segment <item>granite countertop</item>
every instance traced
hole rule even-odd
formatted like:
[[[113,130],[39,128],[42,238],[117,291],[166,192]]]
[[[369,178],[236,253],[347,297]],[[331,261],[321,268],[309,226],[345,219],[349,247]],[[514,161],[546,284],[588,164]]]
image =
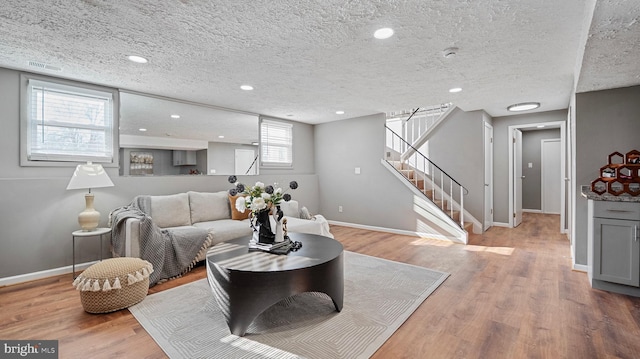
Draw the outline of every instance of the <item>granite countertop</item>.
[[[623,194],[618,196],[610,195],[612,194],[605,193],[601,195],[591,191],[591,185],[582,185],[581,190],[582,196],[592,200],[606,201],[619,202],[635,202],[640,203],[640,196],[631,196],[627,194]]]

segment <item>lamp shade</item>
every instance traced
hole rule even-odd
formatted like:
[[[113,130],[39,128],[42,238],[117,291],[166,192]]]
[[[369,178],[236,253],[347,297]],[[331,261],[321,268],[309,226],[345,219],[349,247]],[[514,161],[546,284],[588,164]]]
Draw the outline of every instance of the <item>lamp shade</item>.
[[[92,164],[90,161],[85,164],[81,164],[77,166],[72,176],[66,189],[68,190],[75,189],[86,189],[115,186],[110,179],[103,167],[99,164]]]

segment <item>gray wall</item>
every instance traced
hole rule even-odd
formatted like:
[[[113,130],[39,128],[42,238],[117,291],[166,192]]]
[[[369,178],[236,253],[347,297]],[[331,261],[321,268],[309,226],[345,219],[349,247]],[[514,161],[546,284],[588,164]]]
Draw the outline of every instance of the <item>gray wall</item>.
[[[542,210],[541,203],[541,187],[542,182],[541,171],[541,141],[545,139],[560,139],[561,136],[560,129],[551,129],[547,130],[541,130],[523,131],[522,142],[523,146],[522,157],[522,172],[525,177],[522,186],[522,203],[523,209],[536,210]],[[528,163],[532,163],[532,168],[528,168]]]
[[[381,114],[316,125],[315,132],[316,149],[315,154],[316,170],[320,184],[320,212],[330,220],[411,231],[417,231],[419,221],[423,220],[414,209],[414,197],[411,191],[407,188],[382,165],[381,161],[384,151],[384,132],[385,114]],[[355,174],[355,167],[360,167],[361,175]],[[343,213],[338,212],[338,206],[343,206]]]
[[[599,169],[606,164],[610,153],[617,152],[626,153],[633,149],[640,150],[640,86],[576,94],[576,159],[575,163],[576,169],[575,187],[576,185],[575,212],[575,264],[587,265],[587,200],[580,195],[580,186],[589,184],[599,176]]]
[[[552,111],[493,118],[494,136],[494,222],[509,223],[509,152],[510,140],[508,131],[508,127],[514,125],[523,125],[537,123],[561,121],[566,122],[567,116],[567,110]]]
[[[63,267],[72,265],[72,245],[71,232],[78,229],[77,216],[84,208],[84,190],[67,191],[66,187],[75,167],[19,167],[19,75],[17,71],[0,68],[0,124],[2,128],[0,135],[3,150],[0,154],[0,238],[0,278]],[[173,176],[151,177],[119,177],[117,167],[107,167],[106,170],[114,183],[114,187],[94,189],[96,209],[102,213],[100,226],[107,226],[107,218],[110,211],[120,206],[130,203],[134,196],[141,194],[161,195],[189,191],[216,191],[229,189],[231,185],[227,181],[227,176]],[[297,139],[293,146],[298,161],[295,168],[283,171],[271,170],[269,174],[249,177],[239,176],[242,182],[251,184],[258,180],[267,183],[287,183],[295,178],[300,184],[300,188],[290,193],[313,213],[319,212],[318,178],[313,172],[313,125],[296,124],[294,133],[309,143],[301,144]],[[98,241],[85,237],[76,243],[76,263],[97,260],[99,255]],[[104,253],[108,253],[108,243],[104,244]]]
[[[483,122],[484,112],[480,111],[465,112],[457,108],[437,129],[429,141],[429,156],[432,161],[465,187],[469,191],[464,200],[464,208],[482,224],[484,216],[484,126]]]

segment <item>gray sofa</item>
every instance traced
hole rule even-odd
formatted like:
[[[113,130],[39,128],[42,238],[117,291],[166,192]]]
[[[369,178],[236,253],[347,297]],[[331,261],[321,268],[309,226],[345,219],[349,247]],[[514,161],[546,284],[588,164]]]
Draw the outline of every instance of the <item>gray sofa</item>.
[[[206,229],[212,236],[211,246],[232,239],[252,234],[252,229],[248,219],[233,219],[232,202],[227,191],[213,192],[190,192],[158,196],[148,196],[150,201],[150,209],[147,213],[158,227],[165,230],[178,232],[190,228],[197,228]],[[287,219],[287,228],[289,233],[308,233],[326,236],[333,238],[327,220],[321,215],[309,216],[305,207],[299,208],[299,203],[293,200],[288,202],[282,202],[281,207]],[[135,218],[127,218],[124,227],[125,245],[125,256],[132,257],[140,257],[140,220]],[[197,261],[205,260],[206,250],[198,256]]]

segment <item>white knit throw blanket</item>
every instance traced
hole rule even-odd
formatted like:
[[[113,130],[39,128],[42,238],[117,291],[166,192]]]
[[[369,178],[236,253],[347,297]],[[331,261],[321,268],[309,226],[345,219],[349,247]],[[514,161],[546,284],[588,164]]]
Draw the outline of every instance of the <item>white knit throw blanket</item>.
[[[196,258],[202,253],[207,250],[212,241],[212,235],[205,229],[193,227],[187,227],[168,230],[159,227],[152,221],[150,210],[150,196],[136,196],[130,204],[113,210],[110,214],[109,219],[112,230],[112,252],[114,257],[125,256],[125,223],[127,218],[136,218],[140,220],[140,257],[153,264],[153,272],[149,277],[150,287],[160,282],[181,276],[191,270],[196,263]]]

